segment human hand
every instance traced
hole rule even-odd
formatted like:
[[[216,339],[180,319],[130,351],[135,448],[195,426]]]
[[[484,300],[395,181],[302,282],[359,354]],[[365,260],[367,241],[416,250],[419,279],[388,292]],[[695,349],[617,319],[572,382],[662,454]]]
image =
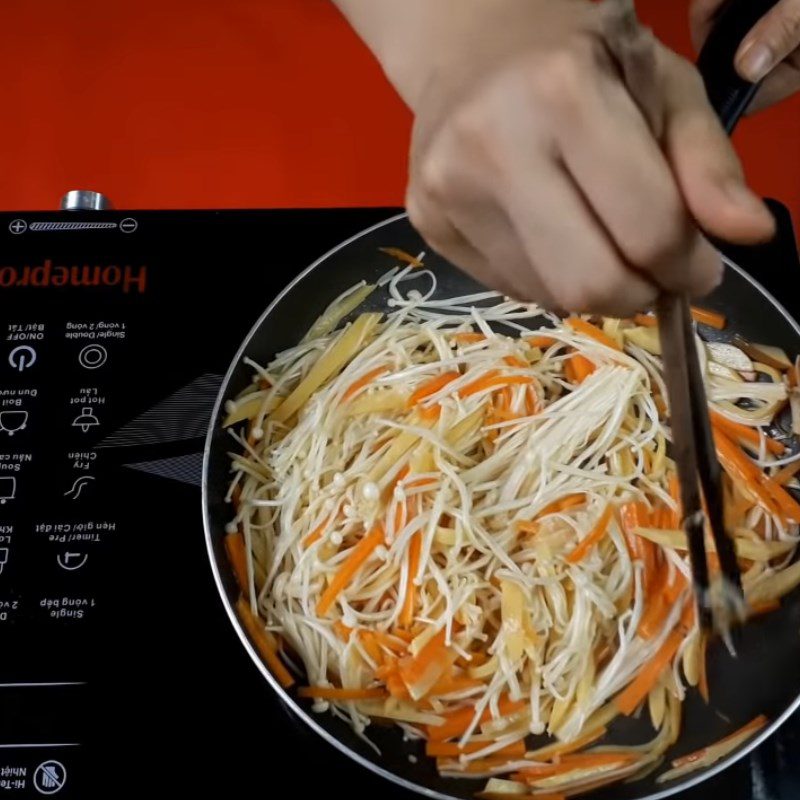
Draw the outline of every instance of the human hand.
[[[737,52],[735,62],[737,70],[742,77],[754,83],[766,78],[750,108],[751,112],[768,107],[800,91],[800,0],[781,0],[752,30],[744,39]],[[690,7],[690,22],[694,45],[699,50],[713,25],[714,15],[725,0],[693,0]]]
[[[434,249],[486,284],[520,300],[536,301],[551,309],[624,315],[649,307],[661,288],[703,296],[718,283],[723,272],[719,257],[700,232],[744,244],[771,236],[774,221],[764,205],[746,186],[737,157],[707,101],[701,78],[693,66],[655,41],[618,12],[624,5],[576,0],[376,0],[369,4],[338,0],[383,63],[386,72],[415,114],[407,203],[410,220]]]

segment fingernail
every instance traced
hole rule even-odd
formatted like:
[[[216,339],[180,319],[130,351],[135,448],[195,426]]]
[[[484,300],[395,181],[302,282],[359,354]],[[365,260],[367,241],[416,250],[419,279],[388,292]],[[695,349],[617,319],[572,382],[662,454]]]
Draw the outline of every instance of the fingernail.
[[[774,60],[772,52],[768,46],[762,43],[755,41],[744,47],[737,60],[739,71],[750,82],[755,83],[763,79],[772,69]]]

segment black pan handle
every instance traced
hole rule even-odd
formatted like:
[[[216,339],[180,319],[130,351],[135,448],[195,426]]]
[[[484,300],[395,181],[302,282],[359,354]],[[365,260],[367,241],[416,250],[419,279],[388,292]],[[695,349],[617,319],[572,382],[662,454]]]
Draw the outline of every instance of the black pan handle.
[[[728,0],[719,11],[714,25],[699,55],[697,65],[703,78],[710,101],[727,132],[731,133],[751,102],[758,88],[758,84],[750,83],[739,76],[735,69],[734,60],[737,50],[747,34],[759,20],[763,17],[777,4],[778,0]]]

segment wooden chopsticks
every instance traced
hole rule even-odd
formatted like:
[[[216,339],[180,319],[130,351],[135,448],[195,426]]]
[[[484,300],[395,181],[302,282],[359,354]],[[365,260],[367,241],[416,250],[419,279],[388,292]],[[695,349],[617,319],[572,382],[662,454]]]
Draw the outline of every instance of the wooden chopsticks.
[[[677,467],[684,518],[683,525],[687,538],[700,623],[706,630],[713,627],[728,630],[731,620],[743,617],[744,605],[740,574],[733,544],[724,527],[722,473],[716,454],[702,373],[700,366],[688,298],[684,295],[663,293],[656,304],[665,376],[669,399],[673,454]],[[721,571],[720,580],[711,587],[705,544],[706,522],[716,548]]]

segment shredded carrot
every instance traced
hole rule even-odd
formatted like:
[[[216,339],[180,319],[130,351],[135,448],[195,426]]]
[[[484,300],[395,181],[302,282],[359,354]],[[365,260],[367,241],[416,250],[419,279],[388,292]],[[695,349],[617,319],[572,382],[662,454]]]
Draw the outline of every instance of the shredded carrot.
[[[440,725],[427,727],[428,738],[433,741],[443,741],[463,734],[469,727],[475,715],[474,708],[463,708],[455,711],[443,714],[445,722]],[[524,701],[513,701],[505,694],[497,705],[501,717],[507,717],[524,710],[528,704]],[[492,719],[491,709],[486,708],[480,718],[480,724]]]
[[[391,247],[382,247],[378,250],[394,258],[415,268],[420,268],[424,266],[423,262],[399,248]]]
[[[408,548],[408,576],[405,596],[399,620],[399,625],[403,628],[409,628],[413,621],[415,598],[415,589],[414,578],[418,572],[422,543],[422,531],[416,531],[411,538]]]
[[[442,389],[448,384],[459,377],[460,373],[452,371],[435,377],[418,388],[409,398],[407,404],[409,408],[417,404],[422,400],[436,393]]]
[[[760,445],[761,437],[758,430],[754,428],[728,419],[717,411],[711,410],[710,415],[713,424],[728,436],[735,439],[748,443],[757,449]],[[782,455],[785,451],[785,447],[782,443],[765,435],[765,446],[767,451],[774,455]]]
[[[465,344],[478,343],[486,340],[486,336],[484,334],[475,332],[460,332],[453,334],[452,338],[455,342]]]
[[[388,371],[389,367],[381,366],[367,373],[352,384],[349,387],[342,396],[341,403],[345,403],[352,397],[376,378]]]
[[[246,547],[243,536],[241,532],[235,532],[226,535],[224,539],[224,546],[238,585],[244,596],[249,598],[249,585],[247,565]]]
[[[512,367],[524,368],[528,368],[530,364],[517,356],[510,355],[503,358],[504,363]]]
[[[673,760],[672,763],[673,768],[681,767],[699,760],[705,756],[711,748],[716,748],[744,734],[749,733],[754,734],[768,724],[768,718],[763,714],[758,716],[728,736],[712,744],[693,752]]]
[[[332,515],[326,518],[303,539],[302,546],[307,549],[320,539],[326,530],[333,518]]]
[[[485,742],[468,742],[462,747],[456,742],[445,742],[427,741],[425,748],[426,755],[433,757],[457,757],[463,754],[469,754],[477,752],[487,747],[491,743]],[[493,757],[524,757],[526,750],[524,741],[518,741],[493,753]]]
[[[541,335],[539,336],[528,337],[523,340],[531,347],[540,348],[547,348],[555,344],[558,340],[548,336]]]
[[[445,644],[446,632],[443,627],[419,652],[416,656],[409,656],[400,660],[398,666],[400,676],[413,699],[417,700],[426,695],[447,670],[452,666],[457,654]]]
[[[656,316],[649,314],[636,314],[633,319],[633,320],[637,325],[645,327],[657,327],[658,323],[658,320]]]
[[[354,547],[349,557],[342,565],[322,595],[317,606],[317,616],[324,617],[339,595],[359,569],[374,551],[384,540],[384,528],[379,524]]]
[[[779,485],[784,486],[800,471],[800,459],[786,465],[772,476],[772,480]]]
[[[458,391],[458,396],[462,399],[494,387],[501,387],[509,385],[527,385],[533,383],[533,378],[530,376],[505,376],[497,374],[497,371],[493,370],[486,373],[486,375],[465,386]]]
[[[576,493],[557,500],[552,502],[540,511],[535,520],[529,521],[517,521],[516,528],[518,533],[536,534],[539,529],[539,524],[538,520],[549,515],[562,512],[578,506],[584,505],[586,501],[586,496],[582,493]]]
[[[427,407],[421,407],[417,413],[423,421],[432,423],[440,418],[442,410],[441,404],[437,403]]]
[[[669,570],[667,564],[662,564],[650,586],[644,604],[645,609],[637,628],[637,634],[646,640],[652,639],[663,627],[664,622],[671,609],[667,602],[666,595],[667,586],[669,579]]]
[[[631,683],[615,698],[615,702],[621,713],[627,716],[632,714],[649,693],[671,661],[684,638],[684,633],[678,630],[673,630],[659,650],[652,658],[639,672]]]
[[[697,322],[719,330],[726,328],[726,318],[723,314],[707,309],[696,307],[692,307],[691,312],[693,319]]]
[[[605,533],[611,520],[613,512],[613,507],[609,502],[591,532],[567,555],[566,561],[571,564],[579,563],[601,539]]]
[[[364,689],[349,689],[334,687],[310,686],[298,687],[298,696],[309,698],[346,701],[349,700],[382,699],[388,697],[387,691],[380,687]]]
[[[595,371],[596,367],[592,361],[584,356],[576,353],[572,358],[573,366],[576,376],[577,382],[581,383]]]
[[[359,640],[362,646],[369,657],[376,665],[381,666],[385,660],[383,651],[373,631],[359,630]]]
[[[759,479],[769,495],[776,503],[785,517],[795,522],[800,522],[800,504],[780,485],[776,483],[770,478],[766,476],[759,469],[758,473]]]
[[[566,322],[573,330],[586,336],[611,349],[619,351],[621,349],[617,342],[596,326],[585,320],[579,317],[569,317]]]
[[[264,659],[271,672],[285,689],[294,684],[294,678],[280,659],[274,639],[265,629],[253,614],[248,603],[244,598],[240,597],[236,605],[237,613],[245,628],[259,652]]]
[[[717,452],[721,465],[730,476],[733,481],[741,484],[755,496],[761,504],[771,513],[781,516],[781,512],[773,498],[772,492],[767,491],[764,484],[768,481],[778,490],[788,497],[782,487],[776,484],[762,474],[758,468],[746,455],[737,444],[719,429],[714,429],[714,436]]]
[[[354,629],[346,625],[338,619],[333,624],[333,630],[342,641],[347,642],[349,639]]]

